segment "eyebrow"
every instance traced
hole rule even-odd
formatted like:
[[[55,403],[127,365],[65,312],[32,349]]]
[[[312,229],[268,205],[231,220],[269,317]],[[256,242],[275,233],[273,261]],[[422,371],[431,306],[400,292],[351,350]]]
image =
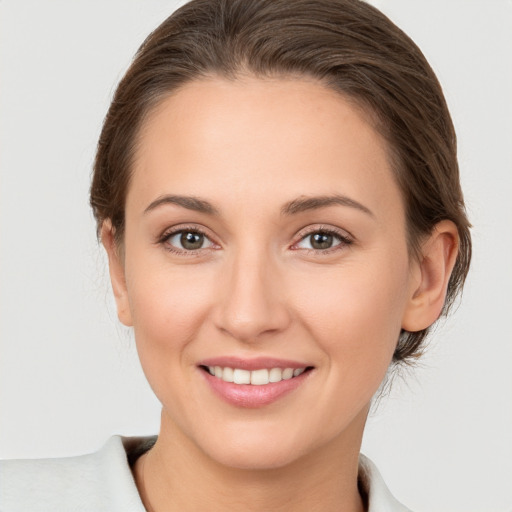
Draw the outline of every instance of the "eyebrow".
[[[281,215],[292,215],[306,211],[336,205],[346,206],[357,209],[373,217],[375,216],[372,211],[362,204],[346,196],[336,194],[327,196],[302,197],[291,201],[285,204],[281,209]],[[209,201],[192,196],[170,195],[164,195],[151,202],[149,206],[144,210],[144,215],[162,205],[169,204],[177,205],[187,209],[210,215],[219,215],[219,211]]]
[[[164,195],[151,202],[148,207],[144,211],[144,215],[162,205],[169,204],[177,205],[187,209],[211,215],[218,215],[219,213],[217,209],[208,201],[192,196],[168,195]]]
[[[354,208],[363,212],[372,217],[375,217],[372,211],[362,204],[346,196],[336,194],[334,195],[307,197],[302,197],[289,202],[282,207],[281,212],[284,215],[291,215],[310,210],[317,209],[334,205],[339,205]]]

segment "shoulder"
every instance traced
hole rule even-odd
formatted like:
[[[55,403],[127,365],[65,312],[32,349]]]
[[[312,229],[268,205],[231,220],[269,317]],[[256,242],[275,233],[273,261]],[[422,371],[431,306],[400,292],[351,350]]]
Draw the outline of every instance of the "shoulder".
[[[387,487],[379,471],[373,462],[367,457],[361,454],[359,458],[359,472],[358,477],[361,490],[366,495],[368,503],[368,512],[412,512],[399,502],[391,493]]]
[[[144,512],[144,508],[140,500],[127,459],[127,453],[121,437],[115,435],[96,453],[74,457],[31,460],[8,460],[0,461],[0,511],[5,512],[62,512],[71,510],[75,511]]]

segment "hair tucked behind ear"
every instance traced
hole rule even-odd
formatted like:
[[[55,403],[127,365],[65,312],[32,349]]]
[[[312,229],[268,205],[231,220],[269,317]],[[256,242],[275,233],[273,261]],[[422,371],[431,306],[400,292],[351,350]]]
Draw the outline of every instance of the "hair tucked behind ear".
[[[369,111],[377,127],[387,140],[397,182],[401,189],[406,210],[410,249],[413,256],[421,239],[430,233],[441,219],[450,219],[457,227],[460,239],[459,253],[449,284],[444,312],[446,313],[463,286],[471,259],[471,239],[460,186],[454,129],[441,88],[432,70],[418,47],[386,17],[372,6],[356,0],[194,0],[179,9],[156,29],[141,46],[131,66],[119,85],[105,120],[98,145],[91,191],[91,203],[99,228],[106,219],[111,219],[118,243],[122,241],[124,226],[124,208],[138,132],[145,117],[163,98],[188,82],[212,75],[233,79],[247,73],[260,77],[278,76],[313,77],[338,92],[353,99]],[[401,333],[394,357],[394,361],[406,361],[419,356],[427,330]]]

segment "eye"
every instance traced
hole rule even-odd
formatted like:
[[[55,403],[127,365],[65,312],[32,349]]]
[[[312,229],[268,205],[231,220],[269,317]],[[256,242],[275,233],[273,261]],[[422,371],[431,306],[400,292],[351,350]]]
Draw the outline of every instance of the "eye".
[[[350,239],[338,233],[328,230],[318,230],[309,233],[300,240],[293,248],[317,251],[325,251],[343,245],[348,245],[352,243]]]
[[[213,242],[203,233],[197,230],[183,229],[182,230],[173,232],[165,236],[162,241],[170,246],[173,250],[177,250],[177,252],[196,251],[202,249],[209,248],[214,246]]]

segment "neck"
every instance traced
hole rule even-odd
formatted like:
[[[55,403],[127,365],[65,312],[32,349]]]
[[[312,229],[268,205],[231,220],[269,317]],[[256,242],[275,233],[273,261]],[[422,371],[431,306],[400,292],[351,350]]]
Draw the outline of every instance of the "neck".
[[[178,430],[162,421],[162,429],[155,446],[138,460],[134,468],[136,481],[147,512],[190,512],[204,509],[213,512],[241,509],[251,512],[273,511],[278,512],[290,511],[299,512],[364,512],[364,507],[357,484],[358,458],[364,421],[357,429],[356,443],[352,434],[339,438],[298,459],[283,467],[264,469],[244,469],[228,467],[213,460]]]

